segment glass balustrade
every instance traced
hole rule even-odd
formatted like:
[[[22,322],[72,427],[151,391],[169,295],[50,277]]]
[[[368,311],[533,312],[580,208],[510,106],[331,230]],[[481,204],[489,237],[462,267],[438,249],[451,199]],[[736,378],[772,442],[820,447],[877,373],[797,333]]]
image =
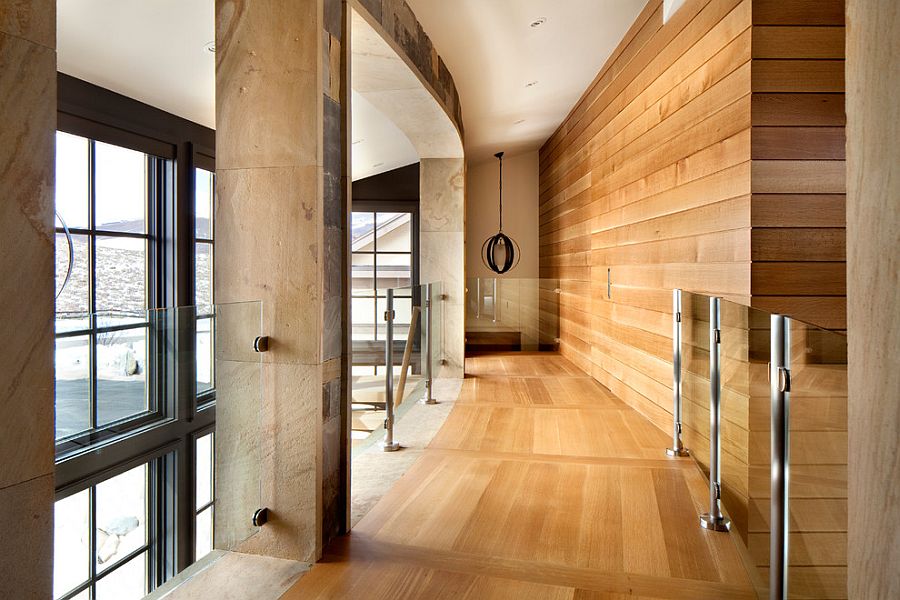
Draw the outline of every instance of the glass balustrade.
[[[559,298],[561,293],[560,280],[531,278],[471,278],[466,280],[466,353],[493,351],[526,351],[557,350],[559,342]]]
[[[387,419],[399,419],[416,400],[427,402],[434,399],[433,380],[442,376],[444,328],[443,293],[440,281],[427,284],[378,290],[372,298],[376,316],[375,320],[368,317],[370,306],[359,309],[364,312],[361,324],[353,323],[352,432],[353,450],[356,455],[389,435],[384,426]],[[393,311],[391,321],[386,319],[389,308]],[[388,407],[387,396],[392,398],[393,404]]]
[[[699,512],[709,513],[716,498],[731,529],[746,547],[751,577],[761,598],[780,597],[783,590],[789,598],[847,598],[847,343],[844,335],[736,303],[681,291],[673,303],[673,337],[682,341],[673,345],[674,380],[673,437],[677,442],[680,424],[681,441],[711,480],[709,496],[694,497]]]
[[[176,567],[199,559],[214,549],[237,550],[259,530],[253,516],[264,504],[261,495],[262,464],[260,414],[263,387],[262,356],[257,340],[263,336],[261,302],[238,303],[139,311],[56,314],[56,474],[54,598],[78,597],[81,593],[107,597],[142,597],[158,572],[173,575]]]

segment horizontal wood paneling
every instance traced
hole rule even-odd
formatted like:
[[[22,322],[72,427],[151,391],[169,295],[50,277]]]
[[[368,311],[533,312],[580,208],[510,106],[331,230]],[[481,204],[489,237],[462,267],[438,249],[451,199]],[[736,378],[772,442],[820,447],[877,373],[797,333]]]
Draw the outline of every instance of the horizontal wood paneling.
[[[754,23],[775,23],[753,27],[752,174],[751,295],[754,306],[835,329],[846,328],[846,267],[845,198],[846,189],[844,91],[844,34],[842,2],[754,1]],[[847,418],[846,339],[834,334],[808,329],[796,322],[792,328],[791,494],[792,498],[790,570],[791,594],[806,597],[846,598],[847,532]],[[767,511],[770,429],[768,396],[764,393],[750,397],[750,554],[765,575],[768,564],[768,526],[753,517],[755,513]]]
[[[845,309],[844,28],[842,0],[688,0],[666,25],[662,23],[660,0],[652,0],[565,121],[540,150],[540,261],[542,277],[563,279],[559,296],[560,352],[666,431],[671,428],[671,288],[682,288],[793,316],[833,329],[845,328]],[[755,454],[766,436],[759,412],[768,404],[766,376],[768,321],[763,313],[729,305],[729,319],[723,335],[723,495],[738,532],[756,550],[766,539],[759,515],[763,480]],[[846,484],[846,462],[839,464],[846,444],[844,396],[811,380],[806,398],[799,391],[797,494],[823,515],[820,524],[804,530],[804,562],[842,559],[841,543],[831,549],[818,546],[846,529],[822,530],[821,523],[846,521],[846,508],[829,505]],[[703,466],[708,448],[708,307],[691,306],[683,367],[685,439]],[[825,567],[804,564],[803,582]],[[840,583],[841,564],[826,577]],[[831,450],[816,454],[823,443]]]
[[[749,302],[751,290],[752,116],[752,0],[690,0],[663,26],[658,1],[651,2],[578,106],[541,151],[541,276],[582,280],[560,296],[560,351],[665,430],[670,430],[672,394],[671,288],[679,287]],[[724,434],[726,496],[739,532],[746,537],[748,518],[748,396],[732,386]],[[708,406],[703,398],[708,386],[708,352],[699,348],[697,356],[686,362],[685,414],[693,426],[686,435],[697,447],[704,465],[702,447],[708,448]],[[729,381],[746,381],[747,377],[730,368]],[[727,351],[742,352],[745,343]]]

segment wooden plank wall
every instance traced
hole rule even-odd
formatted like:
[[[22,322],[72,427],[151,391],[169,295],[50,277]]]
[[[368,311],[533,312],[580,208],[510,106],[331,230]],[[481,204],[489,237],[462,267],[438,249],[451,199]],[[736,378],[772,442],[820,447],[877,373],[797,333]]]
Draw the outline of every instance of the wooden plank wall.
[[[772,312],[786,312],[797,318],[830,329],[846,329],[845,196],[846,191],[844,81],[845,34],[843,0],[754,0],[752,38],[752,191],[751,290],[753,306]]]
[[[766,576],[766,524],[760,520],[760,509],[768,500],[754,479],[760,463],[755,445],[768,435],[757,414],[767,404],[765,374],[768,338],[766,318],[746,306],[788,314],[830,329],[845,329],[843,0],[689,0],[663,25],[661,0],[651,0],[592,84],[540,152],[540,277],[560,279],[559,324],[561,352],[664,430],[670,431],[672,398],[671,289],[678,288],[721,297],[745,306],[723,308],[723,487],[726,506]],[[846,418],[839,391],[811,386],[805,392],[808,402],[828,402],[828,423],[822,436],[802,423],[805,450],[826,444],[829,465],[811,465],[810,472],[828,468],[836,475],[823,487],[805,486],[803,502],[829,509],[799,528],[806,566],[828,565],[833,571],[810,571],[809,589],[816,594],[824,584],[815,577],[826,572],[828,593],[840,597],[845,560],[834,540],[846,539],[846,504],[839,490],[846,467],[830,440],[846,438]],[[708,309],[694,296],[685,307],[684,406],[685,441],[705,468],[708,454]]]
[[[690,0],[663,26],[661,0],[651,1],[584,96],[540,152],[541,277],[561,279],[559,328],[561,352],[666,430],[671,421],[671,289],[677,287],[749,303],[751,263],[751,0]]]

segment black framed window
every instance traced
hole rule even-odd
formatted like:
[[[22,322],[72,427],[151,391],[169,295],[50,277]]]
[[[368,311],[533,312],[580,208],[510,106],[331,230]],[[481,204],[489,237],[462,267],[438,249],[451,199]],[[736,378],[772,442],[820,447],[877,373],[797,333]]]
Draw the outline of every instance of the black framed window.
[[[196,475],[195,508],[195,559],[199,560],[213,549],[214,531],[215,487],[215,433],[211,431],[195,439],[195,471]]]
[[[54,599],[91,600],[141,598],[196,560],[212,546],[215,405],[212,288],[214,189],[214,131],[111,92],[60,74],[57,146],[57,275],[59,287],[69,271],[69,282],[57,299],[57,534],[55,540]]]
[[[206,168],[194,167],[194,217],[195,239],[194,243],[195,295],[194,304],[197,310],[196,335],[196,383],[199,404],[214,400],[215,377],[214,344],[215,338],[214,291],[214,217],[216,176],[214,170],[214,163],[210,157],[201,156],[194,159]]]
[[[54,584],[53,597],[60,600],[78,599],[117,600],[140,599],[150,591],[151,569],[151,548],[158,525],[152,499],[153,479],[159,477],[159,462],[152,460],[129,468],[100,482],[57,500],[55,504],[54,526],[55,531]]]
[[[386,289],[391,288],[408,288],[395,293],[395,339],[404,340],[410,324],[413,299],[411,287],[418,284],[418,211],[416,202],[367,202],[354,202],[352,217],[352,290],[351,301],[352,335],[354,350],[353,375],[379,375],[383,370],[383,345],[385,330],[383,315],[386,308]]]
[[[58,444],[133,420],[156,411],[157,403],[147,376],[151,355],[148,312],[154,279],[150,257],[156,243],[151,206],[157,206],[165,192],[165,173],[171,168],[169,159],[63,132],[57,132],[56,258],[59,293],[56,306],[56,436]]]

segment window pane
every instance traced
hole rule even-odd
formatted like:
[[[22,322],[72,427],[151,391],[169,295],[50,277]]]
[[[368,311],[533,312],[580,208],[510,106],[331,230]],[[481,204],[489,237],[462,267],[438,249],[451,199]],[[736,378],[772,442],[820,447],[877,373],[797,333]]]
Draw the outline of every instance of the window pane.
[[[374,275],[375,254],[355,254],[352,255],[352,287],[354,295],[373,295],[375,286]]]
[[[85,329],[90,325],[87,316],[89,311],[88,246],[88,237],[81,235],[72,234],[72,265],[71,274],[64,288],[62,288],[70,262],[68,240],[65,234],[56,234],[56,293],[60,293],[56,301],[56,331],[61,332]]]
[[[88,335],[79,337],[61,338],[56,339],[55,358],[56,386],[56,440],[65,437],[88,430],[91,426],[90,391],[90,344]]]
[[[146,517],[147,513],[147,475],[148,465],[144,464],[96,485],[96,529],[97,565],[98,571],[106,569],[147,543]],[[126,585],[123,589],[132,589]]]
[[[377,286],[379,290],[390,288],[396,288],[409,287],[411,284],[411,254],[384,254],[379,252],[377,256]]]
[[[374,249],[373,245],[374,213],[362,212],[352,212],[352,237],[351,244],[353,252],[362,250],[371,251]]]
[[[212,500],[213,480],[213,473],[212,469],[213,459],[213,434],[211,433],[196,439],[195,446],[196,488],[196,502],[195,509],[199,509],[207,504]]]
[[[147,553],[144,552],[101,579],[97,582],[95,600],[139,600],[145,596],[147,592]]]
[[[145,318],[146,298],[146,241],[141,239],[101,236],[96,238],[96,311],[108,313],[111,321],[105,321],[106,325]]]
[[[374,298],[352,298],[352,340],[375,340],[375,319],[376,321]]]
[[[195,303],[199,314],[207,314],[211,312],[211,307],[213,295],[212,266],[213,266],[212,245],[207,243],[197,243],[195,246]]]
[[[147,335],[144,326],[139,328],[97,333],[97,410],[98,427],[115,421],[142,413],[149,409],[146,385],[146,375],[148,366]]]
[[[212,344],[214,337],[212,331],[214,325],[211,317],[197,320],[196,347],[196,354],[197,394],[213,389],[213,351]]]
[[[411,213],[377,213],[377,252],[411,252],[411,247]]]
[[[213,540],[213,512],[214,508],[210,506],[196,516],[195,534],[196,538],[195,551],[195,559],[198,560],[207,554],[212,550]]]
[[[95,170],[96,174],[95,189],[95,220],[96,228],[101,230],[146,233],[147,156],[143,153],[95,141]]]
[[[212,219],[213,211],[214,185],[214,174],[208,171],[201,169],[195,169],[195,234],[197,238],[212,239],[213,235]]]
[[[394,302],[395,319],[394,324],[394,340],[404,345],[407,339],[411,320],[412,298],[395,297]]]
[[[69,228],[89,228],[88,212],[89,198],[88,178],[89,174],[89,141],[85,138],[61,132],[56,132],[56,170],[55,193],[55,208]]]
[[[90,508],[89,490],[85,490],[55,503],[54,514],[54,554],[53,597],[57,599],[88,580],[90,576],[90,524],[89,520]]]

